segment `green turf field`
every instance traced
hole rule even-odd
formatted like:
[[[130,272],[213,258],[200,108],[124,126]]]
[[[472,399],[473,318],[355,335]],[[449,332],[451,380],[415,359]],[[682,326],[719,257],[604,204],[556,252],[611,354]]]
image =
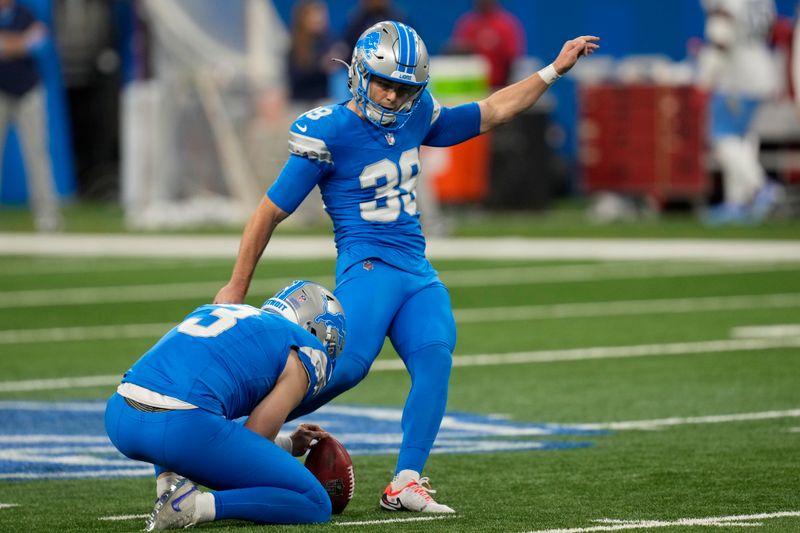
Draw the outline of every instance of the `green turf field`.
[[[202,528],[221,531],[466,531],[485,532],[659,530],[670,531],[737,531],[747,526],[758,531],[800,531],[800,264],[622,263],[447,260],[435,264],[450,287],[459,331],[448,411],[498,417],[517,424],[559,424],[596,430],[579,435],[496,436],[494,440],[527,444],[540,440],[561,445],[587,443],[591,446],[549,450],[432,455],[427,468],[438,500],[457,509],[457,515],[423,522],[383,522],[416,517],[381,512],[377,500],[393,471],[395,455],[355,455],[356,494],[348,509],[329,526],[258,527],[241,523],[215,523]],[[33,406],[29,418],[48,415],[48,404],[19,402],[99,400],[113,392],[112,376],[119,375],[165,331],[197,305],[208,302],[227,277],[233,260],[56,258],[0,256],[0,417],[14,406]],[[60,472],[63,464],[110,456],[100,443],[81,452],[65,449],[42,453],[2,436],[28,433],[20,420],[5,416],[0,443],[0,531],[136,531],[143,527],[143,518],[107,520],[103,518],[149,513],[154,496],[153,482],[148,477],[79,479],[9,479],[8,472],[34,455],[30,472]],[[338,405],[402,407],[409,383],[405,371],[396,369],[394,353],[388,344],[367,380],[335,401]],[[285,279],[308,278],[331,283],[332,260],[316,261],[274,261],[261,264],[249,303],[258,304]],[[100,385],[63,379],[107,375]],[[36,433],[62,433],[58,411],[51,429]]]

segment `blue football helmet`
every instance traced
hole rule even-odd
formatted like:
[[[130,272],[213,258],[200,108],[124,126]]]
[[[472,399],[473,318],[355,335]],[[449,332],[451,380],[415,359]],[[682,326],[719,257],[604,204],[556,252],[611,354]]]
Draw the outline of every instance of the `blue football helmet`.
[[[383,130],[394,131],[402,127],[406,122],[415,108],[429,80],[429,57],[425,44],[413,28],[401,23],[392,21],[383,21],[372,26],[362,33],[355,46],[348,72],[348,86],[358,107],[369,121]],[[398,110],[388,110],[369,98],[369,85],[376,78],[399,84],[402,89],[397,91],[402,103]]]
[[[262,309],[266,311],[276,313],[301,326],[321,341],[331,358],[336,358],[344,348],[346,332],[344,311],[340,303],[333,293],[321,285],[310,281],[297,280],[263,303]]]

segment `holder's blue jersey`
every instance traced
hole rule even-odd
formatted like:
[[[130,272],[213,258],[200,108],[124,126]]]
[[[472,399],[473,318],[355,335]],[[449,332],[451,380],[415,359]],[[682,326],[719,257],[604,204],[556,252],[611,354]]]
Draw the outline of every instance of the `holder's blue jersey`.
[[[318,339],[302,328],[282,317],[248,305],[205,305],[198,308],[164,336],[125,373],[122,380],[189,403],[230,419],[248,415],[272,389],[284,369],[291,349],[295,349],[309,376],[309,387],[305,399],[315,396],[327,383],[333,370],[333,362]]]
[[[293,212],[315,185],[319,186],[326,209],[333,222],[338,255],[337,275],[351,265],[367,258],[378,258],[401,269],[413,272],[426,272],[433,269],[425,258],[425,241],[421,229],[416,199],[416,181],[420,172],[419,149],[421,145],[448,146],[462,142],[479,134],[480,110],[476,103],[450,108],[441,107],[426,89],[405,125],[391,134],[377,127],[346,107],[347,102],[317,108],[300,116],[290,129],[289,146],[291,155],[279,177],[267,194],[276,205],[288,213]]]

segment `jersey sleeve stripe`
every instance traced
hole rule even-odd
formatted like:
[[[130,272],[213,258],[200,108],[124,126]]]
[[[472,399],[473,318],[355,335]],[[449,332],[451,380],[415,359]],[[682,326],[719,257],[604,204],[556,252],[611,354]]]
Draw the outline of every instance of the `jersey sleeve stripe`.
[[[324,141],[319,139],[303,135],[290,131],[288,144],[290,153],[311,159],[316,159],[325,163],[333,163],[332,155]]]

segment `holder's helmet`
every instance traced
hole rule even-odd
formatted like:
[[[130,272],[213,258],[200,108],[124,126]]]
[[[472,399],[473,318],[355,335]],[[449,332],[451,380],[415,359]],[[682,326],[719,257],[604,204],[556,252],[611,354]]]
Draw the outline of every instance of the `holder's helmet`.
[[[301,326],[321,341],[331,358],[336,358],[344,348],[346,332],[344,311],[340,303],[333,293],[321,285],[310,281],[297,280],[266,301],[262,306],[263,310],[276,313]]]
[[[392,21],[383,21],[372,26],[362,33],[355,46],[348,72],[349,76],[348,86],[358,107],[370,122],[383,129],[393,131],[402,127],[411,115],[429,81],[429,57],[425,44],[413,28],[401,23]],[[402,90],[397,92],[402,103],[397,110],[388,110],[370,99],[369,94],[370,83],[375,77],[399,84]]]

